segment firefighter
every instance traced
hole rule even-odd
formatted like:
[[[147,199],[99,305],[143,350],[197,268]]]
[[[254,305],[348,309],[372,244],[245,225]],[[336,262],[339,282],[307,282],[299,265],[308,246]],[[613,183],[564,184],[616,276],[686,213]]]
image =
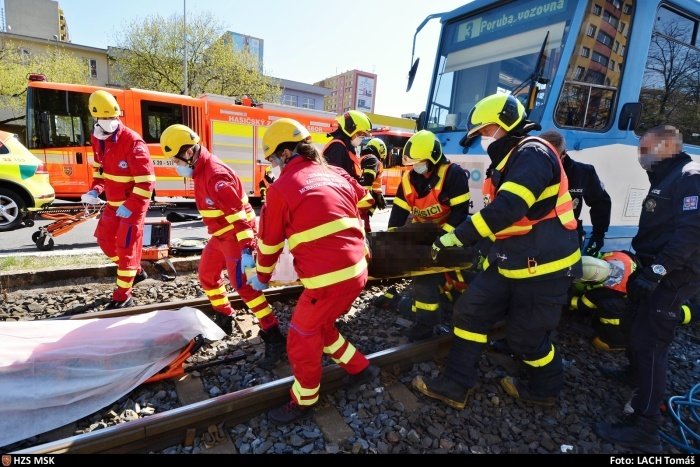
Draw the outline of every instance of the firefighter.
[[[374,201],[374,205],[368,209],[363,211],[364,228],[367,233],[371,232],[370,218],[377,209],[382,210],[386,208],[386,202],[383,196],[382,187],[382,182],[383,164],[386,158],[387,150],[385,143],[380,138],[373,138],[362,148],[360,161],[362,172],[360,180],[360,184],[370,193]]]
[[[627,345],[630,317],[627,295],[627,285],[631,276],[637,269],[638,264],[633,254],[626,251],[613,251],[604,253],[598,258],[587,256],[583,256],[583,276],[575,288],[581,289],[581,293],[571,298],[569,308],[573,311],[583,311],[591,314],[593,318],[593,327],[596,333],[592,343],[597,349],[606,351],[625,350]],[[681,306],[681,311],[678,315],[679,324],[686,325],[697,320],[698,312],[698,304],[694,300],[690,300]],[[587,270],[595,270],[597,274],[593,278]],[[599,271],[608,271],[600,275]]]
[[[119,118],[121,110],[114,96],[102,89],[91,94],[88,101],[90,113],[96,120],[91,139],[94,156],[94,171],[91,189],[81,197],[82,201],[91,204],[99,203],[98,195],[104,194],[107,204],[101,215],[94,234],[101,249],[108,258],[117,264],[116,288],[106,309],[124,308],[135,304],[131,293],[133,285],[146,279],[147,275],[141,266],[143,227],[155,183],[154,167],[144,140],[135,132],[124,125]]]
[[[359,182],[362,176],[361,162],[356,152],[356,148],[361,144],[363,138],[370,136],[372,125],[370,120],[364,113],[354,110],[349,110],[343,114],[335,117],[339,127],[327,135],[332,138],[326,145],[323,150],[323,155],[326,162],[330,165],[342,168],[352,177]]]
[[[639,139],[639,163],[649,176],[651,186],[642,206],[638,231],[631,243],[640,262],[640,270],[631,278],[627,288],[628,296],[634,311],[629,337],[628,355],[630,359],[633,387],[637,388],[630,405],[635,412],[631,419],[619,424],[600,423],[594,428],[601,438],[636,451],[660,453],[662,448],[658,430],[661,422],[660,408],[666,387],[668,351],[682,312],[682,305],[700,292],[700,244],[697,239],[700,232],[700,165],[683,151],[683,138],[679,130],[673,126],[665,125],[652,128]]]
[[[454,228],[467,218],[470,206],[470,197],[467,173],[459,166],[448,161],[442,151],[442,146],[434,134],[427,130],[421,130],[413,135],[404,146],[403,164],[412,166],[412,170],[404,172],[395,197],[388,225],[389,230],[403,226],[409,218],[413,222],[437,224],[444,232],[452,232]],[[410,341],[425,339],[433,335],[435,326],[440,323],[440,288],[444,283],[444,274],[431,274],[413,278],[413,311],[415,311],[415,322],[406,334]]]
[[[444,247],[474,246],[483,237],[493,241],[484,261],[483,270],[470,282],[469,287],[453,307],[454,337],[444,371],[436,378],[417,376],[412,383],[420,392],[456,408],[464,408],[476,380],[480,356],[490,330],[497,321],[506,319],[506,337],[510,347],[525,364],[527,380],[505,377],[499,382],[506,393],[520,400],[543,405],[554,405],[563,384],[563,368],[560,354],[551,342],[550,334],[557,326],[572,278],[581,274],[580,251],[577,238],[577,225],[565,173],[555,150],[544,140],[525,136],[532,126],[527,120],[524,106],[510,94],[495,94],[478,101],[468,117],[468,133],[462,143],[467,147],[479,137],[491,160],[490,178],[484,186],[484,194],[490,201],[483,209],[463,222],[453,231],[438,238],[433,245],[434,259]]]
[[[541,138],[551,143],[557,151],[561,158],[563,166],[569,181],[569,192],[573,201],[574,213],[578,223],[579,238],[582,245],[585,234],[580,216],[584,201],[590,208],[590,216],[592,228],[591,236],[583,249],[585,255],[596,256],[604,245],[604,238],[610,223],[611,209],[611,200],[597,174],[594,166],[575,161],[566,153],[566,145],[563,135],[556,131],[550,130],[539,134]]]
[[[222,272],[227,269],[229,281],[258,320],[261,329],[260,335],[265,343],[265,355],[257,364],[264,369],[272,369],[284,355],[285,339],[280,330],[278,321],[264,295],[247,284],[244,274],[246,268],[254,269],[253,249],[255,245],[255,214],[244,191],[241,181],[235,172],[200,143],[200,137],[186,125],[176,124],[168,127],[161,135],[160,142],[164,155],[171,158],[179,175],[193,178],[195,189],[195,203],[211,236],[202,252],[198,271],[200,283],[213,308],[217,313],[217,322],[227,333],[231,333],[233,310],[229,302]]]
[[[264,156],[274,165],[282,168],[280,177],[269,189],[260,220],[260,236],[257,248],[257,274],[248,280],[257,291],[266,288],[286,240],[294,260],[294,267],[305,288],[292,314],[287,341],[287,352],[294,377],[290,402],[269,412],[269,419],[276,424],[285,424],[306,416],[319,397],[323,354],[327,355],[349,373],[354,384],[366,381],[378,375],[379,371],[336,330],[335,321],[348,310],[367,282],[364,233],[356,204],[365,194],[363,188],[342,169],[327,165],[312,143],[309,131],[297,121],[287,118],[277,119],[263,135]]]
[[[259,183],[259,186],[261,201],[263,204],[265,202],[265,198],[268,187],[274,182],[276,178],[272,170],[272,166],[266,165],[263,177]]]

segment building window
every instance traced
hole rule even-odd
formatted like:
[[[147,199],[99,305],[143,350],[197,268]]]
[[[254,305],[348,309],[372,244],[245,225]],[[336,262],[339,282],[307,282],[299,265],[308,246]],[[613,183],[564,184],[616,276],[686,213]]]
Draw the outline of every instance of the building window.
[[[303,97],[302,99],[302,103],[301,107],[303,108],[314,109],[315,107],[315,98]]]
[[[590,37],[594,37],[597,29],[594,25],[590,24],[589,23],[586,34]]]
[[[627,15],[631,15],[632,11],[632,6],[633,5],[625,3],[623,9],[623,14]]]
[[[616,64],[614,60],[610,60],[608,66],[609,69],[614,71],[615,70],[615,66]]]
[[[607,22],[613,26],[613,27],[617,28],[618,24],[618,18],[606,10],[605,10],[603,14],[603,20]]]
[[[614,41],[614,45],[612,50],[616,53],[618,53],[619,52],[620,44],[618,41]]]
[[[612,48],[613,44],[614,41],[612,37],[602,31],[599,31],[597,37],[597,41],[603,44],[609,48]]]
[[[92,78],[96,78],[98,77],[97,68],[97,63],[95,59],[88,59],[87,62],[88,62],[89,76]]]
[[[284,94],[282,98],[282,102],[284,105],[297,106],[298,106],[297,96],[296,95],[292,95]]]
[[[590,49],[586,47],[582,47],[581,50],[580,55],[587,58],[588,57],[590,56]]]
[[[608,67],[609,58],[599,53],[594,51],[592,55],[592,61],[594,61],[601,64],[602,65]]]
[[[623,34],[623,36],[625,36],[627,35],[626,30],[626,25],[624,22],[620,22],[619,24],[618,31],[619,32]]]
[[[585,71],[585,68],[581,66],[577,66],[574,75],[574,79],[579,80],[582,78]]]
[[[594,4],[592,10],[594,15],[600,16],[602,11],[602,7],[600,5]]]

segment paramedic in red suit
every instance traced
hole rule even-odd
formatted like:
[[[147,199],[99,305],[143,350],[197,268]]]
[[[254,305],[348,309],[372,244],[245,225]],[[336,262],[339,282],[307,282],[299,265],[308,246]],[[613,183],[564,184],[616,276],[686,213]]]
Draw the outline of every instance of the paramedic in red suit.
[[[286,239],[294,261],[294,267],[305,289],[292,313],[287,342],[287,351],[294,377],[290,402],[269,412],[268,417],[273,423],[286,424],[308,415],[311,407],[319,398],[323,354],[327,354],[351,375],[350,380],[353,384],[365,383],[380,372],[349,342],[336,330],[335,321],[348,310],[367,282],[367,265],[364,233],[357,205],[367,192],[345,171],[327,164],[311,142],[309,131],[297,121],[282,117],[269,127],[263,137],[264,156],[274,166],[283,168],[279,177],[269,188],[266,203],[261,211],[260,233],[257,249],[257,275],[248,280],[256,290],[266,289]]]
[[[222,272],[227,269],[229,281],[258,320],[261,328],[260,336],[265,343],[265,356],[257,365],[269,370],[273,369],[284,353],[285,341],[280,331],[278,322],[265,296],[247,284],[244,275],[245,269],[255,270],[255,262],[252,255],[255,244],[255,214],[244,191],[241,181],[233,170],[200,144],[200,137],[186,125],[176,124],[167,128],[161,135],[160,143],[164,153],[175,163],[178,174],[184,177],[192,177],[195,185],[195,202],[205,225],[212,236],[203,250],[199,266],[199,279],[202,287],[217,314],[217,321],[229,334],[232,330],[231,317],[233,310],[228,299]]]
[[[91,139],[94,156],[94,168],[93,181],[90,191],[82,196],[82,201],[96,204],[99,195],[104,194],[107,204],[100,218],[95,233],[98,243],[104,254],[117,264],[116,288],[106,309],[130,307],[134,304],[131,294],[132,286],[148,277],[140,266],[142,251],[143,226],[155,184],[154,167],[147,147],[140,135],[125,126],[119,119],[121,111],[116,99],[106,91],[98,90],[89,97],[89,110],[96,121]]]

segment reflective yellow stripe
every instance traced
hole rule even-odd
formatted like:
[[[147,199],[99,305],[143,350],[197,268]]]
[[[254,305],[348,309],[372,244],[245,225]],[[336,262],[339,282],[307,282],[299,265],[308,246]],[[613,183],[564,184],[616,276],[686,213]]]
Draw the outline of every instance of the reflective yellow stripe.
[[[229,303],[229,301],[228,297],[225,297],[217,299],[211,300],[210,301],[211,305],[215,307],[218,306],[224,305],[228,303]]]
[[[591,309],[595,309],[598,307],[592,302],[591,302],[585,295],[581,297],[581,302],[587,307]]]
[[[106,173],[103,172],[103,178],[114,181],[124,183],[130,182],[134,180],[134,178],[130,176],[122,176],[114,175]]]
[[[439,167],[437,175],[439,179],[435,186],[435,190],[436,192],[440,192],[444,183],[445,179],[445,175],[447,171],[450,166],[450,164],[444,164]]]
[[[559,188],[559,183],[552,185],[544,189],[540,196],[538,197],[537,201],[541,201],[550,197],[555,196],[558,194]],[[562,204],[558,202],[557,204]]]
[[[352,358],[356,352],[356,348],[351,344],[348,344],[347,348],[339,358],[332,358],[332,361],[333,360],[337,363],[347,364]]]
[[[603,317],[599,318],[599,321],[604,324],[615,325],[620,325],[620,320],[618,319],[612,319],[602,318]]]
[[[562,224],[564,225],[570,222],[575,220],[574,211],[571,209],[565,212],[558,215],[559,218]]]
[[[252,211],[247,211],[247,219],[253,221],[254,221],[256,217],[255,212],[251,210]]]
[[[316,386],[315,388],[309,389],[304,388],[299,382],[295,379],[291,389],[297,401],[300,406],[307,406],[312,405],[317,402],[319,398],[318,396],[320,385]]]
[[[539,359],[535,360],[527,361],[529,360],[523,360],[524,363],[530,366],[535,367],[542,367],[548,364],[553,360],[555,353],[553,344],[549,353],[545,356]]]
[[[384,298],[385,297],[389,299],[392,299],[394,296],[394,294],[389,292],[387,292],[384,294]]]
[[[141,196],[147,199],[151,199],[152,192],[147,190],[142,189],[138,187],[134,187],[133,189],[133,193]]]
[[[121,269],[117,269],[117,274],[118,276],[135,277],[137,273],[137,271],[133,269],[125,270]]]
[[[442,230],[448,233],[449,233],[455,230],[455,227],[454,227],[447,223],[446,223],[442,225]]]
[[[323,352],[327,354],[332,354],[339,350],[346,341],[343,336],[339,334],[337,339],[335,342],[330,345],[323,348]]]
[[[251,238],[251,239],[255,237],[253,230],[249,229],[236,233],[236,237],[238,241],[241,241],[247,238]]]
[[[512,225],[509,227],[505,228],[498,232],[496,233],[499,235],[512,235],[516,234],[520,232],[528,232],[533,229],[531,225]]]
[[[367,193],[365,196],[358,201],[357,206],[359,208],[365,208],[369,207],[373,205],[374,201],[370,193]]]
[[[369,169],[365,169],[363,172],[363,174],[366,173],[370,174],[376,177],[376,171]]]
[[[577,310],[578,308],[578,298],[579,297],[575,296],[571,299],[569,308],[572,310]]]
[[[290,251],[300,244],[303,243],[313,241],[322,238],[349,228],[356,228],[361,230],[359,218],[353,218],[347,217],[334,220],[307,230],[291,235],[288,239],[288,243]]]
[[[224,215],[224,212],[221,210],[207,210],[203,209],[198,212],[200,213],[202,217],[206,218],[210,218],[219,217]]]
[[[449,199],[448,203],[451,207],[452,206],[466,202],[470,200],[470,193],[466,193],[461,195],[460,195],[453,198]]]
[[[362,273],[367,267],[367,263],[364,256],[361,261],[356,264],[346,268],[328,273],[308,278],[300,278],[300,280],[305,287],[310,289],[314,289],[331,285],[356,277]]]
[[[261,294],[260,296],[248,302],[245,302],[247,306],[251,309],[266,302],[266,298],[265,296]]]
[[[263,243],[259,241],[258,244],[258,248],[261,253],[267,255],[271,255],[284,248],[284,242],[278,243],[280,244],[270,246]]]
[[[117,287],[124,288],[130,288],[132,287],[133,279],[127,282],[120,279],[117,279],[116,282]]]
[[[225,233],[230,231],[234,229],[233,225],[229,225],[220,229],[212,234],[214,236],[219,236]]]
[[[682,310],[684,314],[684,318],[681,323],[682,324],[684,325],[690,323],[692,316],[692,314],[689,306],[687,305],[682,305]]]
[[[155,182],[157,180],[156,179],[155,175],[149,175],[151,174],[147,175],[134,176],[133,179],[135,183],[151,182]]]
[[[223,285],[218,288],[206,290],[203,290],[206,295],[209,296],[218,295],[222,295],[226,294],[226,289],[225,285]]]
[[[454,271],[458,281],[464,283],[465,281],[463,276],[460,270]]]
[[[487,257],[483,259],[482,266],[482,270],[486,271],[485,270],[490,266],[490,263]]]
[[[404,200],[397,197],[393,199],[393,205],[401,208],[409,212],[412,210],[405,200]]]
[[[121,206],[124,202],[125,201],[109,201],[108,203],[110,206],[117,207]]]
[[[495,241],[495,236],[483,218],[481,212],[477,212],[477,213],[471,216],[472,225],[473,224],[477,231],[482,237],[492,239],[490,240]]]
[[[241,210],[236,212],[225,216],[225,220],[229,222],[229,223],[233,223],[239,220],[247,219],[248,215],[247,211],[244,209]]]
[[[256,265],[256,271],[260,273],[267,274],[272,273],[275,267],[276,263],[268,267],[262,266],[259,264]]]
[[[111,261],[116,263],[119,259],[119,257],[118,256],[115,256],[107,258]]]
[[[511,270],[499,267],[498,270],[501,275],[508,278],[517,279],[528,278],[548,274],[562,270],[572,266],[578,262],[581,256],[580,251],[578,249],[565,258],[547,263],[539,264],[531,268],[527,268]]]
[[[428,303],[416,300],[415,301],[415,305],[417,309],[420,309],[428,311],[437,311],[439,307],[439,303]]]
[[[499,192],[504,191],[512,193],[519,197],[530,207],[535,203],[536,199],[533,193],[526,187],[517,183],[508,181],[502,184],[498,191]]]
[[[462,329],[455,327],[453,333],[458,337],[462,339],[479,343],[487,343],[487,334],[481,334],[472,332]]]
[[[263,309],[254,313],[254,316],[259,320],[267,316],[272,313],[272,310],[270,306],[268,306]]]

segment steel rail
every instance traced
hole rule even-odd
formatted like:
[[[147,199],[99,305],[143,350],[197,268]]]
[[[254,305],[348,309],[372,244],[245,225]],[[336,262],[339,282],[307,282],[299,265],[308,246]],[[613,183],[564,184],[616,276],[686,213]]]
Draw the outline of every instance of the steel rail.
[[[155,451],[183,442],[188,432],[194,428],[198,436],[206,431],[209,426],[223,422],[230,424],[239,424],[289,400],[289,389],[293,381],[292,375],[271,382],[234,392],[126,423],[16,451],[12,454],[85,454],[108,453],[129,453]],[[432,339],[405,345],[374,353],[368,357],[372,363],[384,369],[403,369],[414,363],[428,360],[445,353],[449,347],[452,335],[443,335]],[[337,365],[324,366],[321,387],[323,393],[333,392],[345,385],[345,371]]]

